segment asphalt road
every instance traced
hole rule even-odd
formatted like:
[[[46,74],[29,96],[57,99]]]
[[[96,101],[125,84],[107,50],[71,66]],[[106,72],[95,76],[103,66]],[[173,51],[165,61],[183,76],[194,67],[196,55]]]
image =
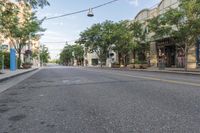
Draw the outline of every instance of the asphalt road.
[[[136,72],[112,70],[106,70],[86,68],[60,67],[50,67],[41,70],[23,81],[0,94],[0,133],[200,133],[200,77],[192,75],[158,73],[148,72]],[[8,82],[12,82],[17,79],[13,79]]]

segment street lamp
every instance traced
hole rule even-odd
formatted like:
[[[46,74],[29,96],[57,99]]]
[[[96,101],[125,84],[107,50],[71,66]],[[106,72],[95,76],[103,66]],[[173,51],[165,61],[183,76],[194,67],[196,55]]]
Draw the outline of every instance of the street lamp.
[[[88,13],[87,16],[89,17],[93,17],[94,15],[92,9],[93,8],[90,8]]]

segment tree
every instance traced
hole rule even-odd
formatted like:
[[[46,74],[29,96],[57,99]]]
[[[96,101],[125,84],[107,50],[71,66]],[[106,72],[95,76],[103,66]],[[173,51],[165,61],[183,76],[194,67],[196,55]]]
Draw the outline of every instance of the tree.
[[[127,66],[128,62],[128,58],[130,51],[131,47],[132,49],[133,43],[133,37],[130,31],[129,26],[129,21],[125,20],[115,24],[115,29],[113,33],[113,36],[114,40],[113,44],[115,44],[115,46],[113,48],[114,51],[118,53],[119,64],[121,65],[122,64],[126,66]]]
[[[84,44],[86,50],[92,53],[95,52],[98,56],[101,63],[101,67],[105,63],[108,56],[109,50],[111,49],[118,53],[119,57],[119,61],[120,65],[122,63],[126,66],[128,63],[128,57],[131,47],[132,49],[133,43],[133,39],[129,26],[128,28],[129,21],[123,21],[116,23],[115,23],[111,21],[105,21],[105,22],[97,24],[95,24],[80,34],[80,38],[78,42],[81,44]]]
[[[101,62],[101,66],[106,63],[106,61],[108,53],[109,48],[112,43],[113,45],[113,39],[112,32],[114,27],[114,23],[111,21],[105,21],[105,22],[92,25],[91,27],[85,30],[85,31],[80,34],[80,38],[79,41],[76,41],[80,44],[84,44],[84,46],[88,51],[92,53],[95,52],[99,58],[100,62]]]
[[[171,9],[164,14],[155,18],[152,20],[150,20],[150,24],[149,26],[155,34],[154,36],[160,36],[160,38],[166,37],[166,36],[175,38],[175,41],[176,45],[182,45],[184,46],[185,58],[185,70],[187,70],[188,54],[190,48],[195,47],[196,44],[200,34],[200,28],[199,30],[200,24],[200,1],[198,0],[189,0],[191,1],[185,0],[180,0],[180,2],[179,9]]]
[[[60,54],[60,63],[66,65],[73,65],[74,63],[74,59],[78,60],[77,61],[77,65],[81,65],[83,64],[84,56],[84,51],[83,46],[82,46],[78,44],[72,45],[66,44],[66,46],[65,46]]]
[[[143,24],[138,21],[133,21],[135,22],[130,23],[129,27],[131,31],[133,37],[132,52],[134,59],[136,56],[136,50],[138,54],[138,60],[141,61],[145,61],[146,59],[146,53],[149,49],[149,44],[147,38],[148,33],[147,28],[145,25],[146,24]]]
[[[26,5],[24,5],[23,10],[23,15],[21,19],[20,20],[18,16],[20,12],[17,10],[19,10],[17,6],[11,2],[7,2],[9,3],[5,3],[6,8],[3,10],[2,11],[1,22],[0,24],[2,28],[0,30],[3,34],[4,37],[9,39],[9,41],[10,39],[13,47],[14,47],[18,54],[18,65],[20,68],[21,64],[21,52],[24,47],[25,46],[30,44],[30,39],[33,40],[38,40],[39,38],[39,36],[37,34],[37,32],[44,31],[44,29],[39,26],[42,24],[42,21],[38,20],[34,13],[32,12],[30,12],[30,6]],[[31,35],[31,39],[30,37]]]
[[[80,44],[76,44],[72,46],[72,50],[74,53],[74,57],[77,61],[78,66],[79,65],[83,65],[84,57],[84,50],[83,46],[79,45]]]
[[[19,22],[19,18],[17,16],[19,12],[19,9],[17,5],[13,3],[6,0],[2,0],[1,2],[0,0],[0,31],[3,35],[3,37],[7,37],[10,32],[10,29],[15,29],[17,25]]]
[[[60,54],[60,63],[64,65],[71,65],[72,63],[73,54],[72,56],[73,49],[72,51],[72,46],[68,44],[65,45],[67,46],[65,46]]]
[[[40,55],[39,53],[40,57],[40,60],[42,64],[42,65],[46,63],[48,63],[48,62],[50,58],[49,52],[47,47],[44,45],[40,47]]]
[[[43,8],[45,6],[47,6],[51,4],[46,0],[17,0],[18,2],[22,2],[21,1],[25,3],[34,8],[40,7]]]

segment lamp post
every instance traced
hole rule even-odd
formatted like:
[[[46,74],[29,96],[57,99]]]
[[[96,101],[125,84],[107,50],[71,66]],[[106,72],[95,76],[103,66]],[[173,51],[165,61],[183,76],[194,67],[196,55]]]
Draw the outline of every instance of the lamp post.
[[[43,61],[44,63],[43,57],[44,49],[44,45],[42,45],[42,50],[40,54],[41,66],[42,68],[43,66]]]

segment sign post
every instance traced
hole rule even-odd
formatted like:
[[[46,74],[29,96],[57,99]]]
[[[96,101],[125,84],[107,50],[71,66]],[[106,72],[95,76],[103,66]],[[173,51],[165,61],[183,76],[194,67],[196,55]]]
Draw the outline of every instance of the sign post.
[[[15,49],[11,48],[10,51],[10,69],[11,71],[15,71],[16,69],[16,53]]]

